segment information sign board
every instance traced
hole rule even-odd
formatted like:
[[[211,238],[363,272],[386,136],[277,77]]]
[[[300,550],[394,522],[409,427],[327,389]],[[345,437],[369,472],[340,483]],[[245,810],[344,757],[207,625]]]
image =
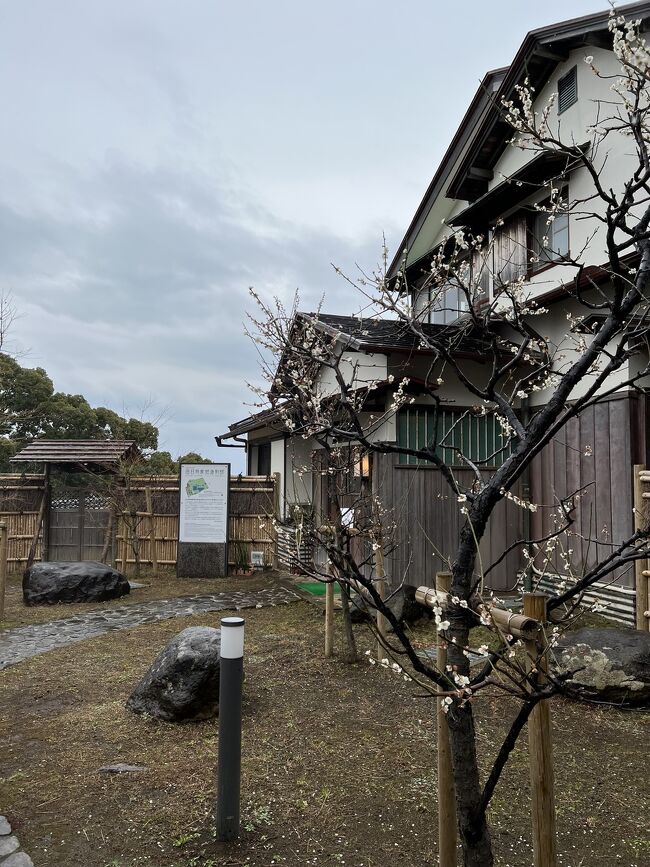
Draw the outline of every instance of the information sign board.
[[[180,470],[180,505],[179,542],[225,544],[227,540],[228,516],[229,464],[182,464]]]

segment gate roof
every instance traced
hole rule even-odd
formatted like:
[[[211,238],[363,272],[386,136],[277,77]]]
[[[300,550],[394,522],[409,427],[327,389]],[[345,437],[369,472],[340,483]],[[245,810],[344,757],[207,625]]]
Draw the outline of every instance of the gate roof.
[[[120,461],[137,459],[141,456],[134,440],[54,440],[42,439],[34,442],[24,448],[10,459],[10,463],[33,462],[55,465],[71,472],[86,470],[105,472],[117,472]]]

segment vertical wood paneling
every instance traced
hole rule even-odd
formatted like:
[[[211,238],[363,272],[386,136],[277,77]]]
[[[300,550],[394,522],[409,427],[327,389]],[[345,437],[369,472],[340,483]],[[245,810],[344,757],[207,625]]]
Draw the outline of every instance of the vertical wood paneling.
[[[432,583],[436,572],[449,568],[455,556],[458,542],[461,518],[459,504],[438,469],[399,466],[391,456],[376,456],[375,491],[388,511],[387,524],[396,524],[392,539],[393,550],[386,559],[387,574],[393,587],[403,579],[412,584]],[[488,567],[513,540],[523,538],[523,513],[520,507],[505,501],[497,506],[485,537],[481,542],[480,550],[484,568]],[[490,574],[486,585],[498,591],[515,588],[518,572],[522,565],[520,552],[514,551]],[[472,477],[471,470],[460,470],[455,473],[462,484],[470,484]]]
[[[599,561],[609,552],[612,534],[611,523],[612,519],[610,445],[611,437],[610,418],[610,403],[606,402],[595,407],[594,412],[595,421],[594,430],[594,467],[596,488],[595,489],[595,536],[597,540],[596,549],[596,557]]]
[[[626,396],[617,396],[585,410],[577,419],[572,419],[542,453],[536,457],[531,468],[531,500],[545,504],[568,496],[582,486],[588,486],[581,492],[575,512],[574,534],[567,543],[573,550],[572,563],[574,572],[579,574],[611,550],[611,544],[619,544],[633,533],[632,501],[631,400]],[[551,509],[543,507],[534,519],[534,533],[539,537],[553,530]],[[614,576],[622,586],[633,587],[633,573],[627,568]],[[549,480],[551,465],[553,469],[552,485]],[[589,445],[593,454],[584,454]],[[556,568],[561,571],[561,562],[556,562]],[[593,542],[586,541],[591,534]]]

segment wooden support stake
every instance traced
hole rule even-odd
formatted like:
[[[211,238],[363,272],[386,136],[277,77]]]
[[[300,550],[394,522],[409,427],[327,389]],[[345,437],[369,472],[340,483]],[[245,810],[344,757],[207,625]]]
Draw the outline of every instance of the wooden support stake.
[[[648,571],[648,559],[639,559],[635,561],[636,615],[636,628],[645,631],[650,631],[650,620],[645,613],[650,607],[648,574],[644,574]],[[645,482],[642,474],[646,467],[641,464],[634,464],[634,522],[635,532],[647,526],[647,506],[644,502],[643,486]]]
[[[146,505],[148,514],[149,524],[150,558],[154,572],[157,573],[158,569],[158,563],[156,546],[157,544],[155,536],[155,521],[153,507],[153,500],[151,488],[147,487],[145,490]]]
[[[8,537],[8,530],[6,522],[0,522],[0,621],[4,620],[5,602],[5,595],[7,571]]]
[[[326,583],[325,590],[325,657],[330,658],[333,654],[334,622],[334,582],[331,580]],[[329,579],[333,578],[331,566],[328,566],[327,571]]]
[[[439,863],[440,867],[456,867],[457,832],[457,824],[455,794],[448,725],[440,700],[437,703],[438,770],[438,833]],[[438,636],[437,667],[441,673],[445,674],[447,662],[447,649],[441,637]],[[451,586],[451,574],[446,571],[436,574],[436,590],[449,593]]]
[[[376,539],[379,546],[376,553],[376,565],[375,569],[376,577],[376,588],[379,595],[383,601],[386,597],[386,584],[384,566],[383,541],[381,535]],[[388,630],[388,622],[385,616],[378,611],[377,614],[377,629],[378,633],[377,650],[377,658],[382,659],[385,655],[385,643]]]
[[[550,708],[550,702],[544,698],[536,706],[528,719],[529,761],[532,810],[532,825],[534,860],[535,867],[557,867],[554,791],[554,776]],[[542,629],[539,640],[525,640],[529,671],[535,668],[538,674],[538,683],[544,684],[548,668],[548,647],[546,637]],[[546,597],[540,593],[524,593],[524,614],[546,624]]]

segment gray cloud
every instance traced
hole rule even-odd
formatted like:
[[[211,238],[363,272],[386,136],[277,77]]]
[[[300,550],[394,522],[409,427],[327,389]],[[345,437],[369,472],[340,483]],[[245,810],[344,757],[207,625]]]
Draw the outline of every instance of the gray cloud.
[[[25,316],[19,324],[19,338],[31,347],[29,362],[46,366],[60,389],[82,392],[91,400],[134,412],[151,398],[168,410],[161,442],[173,451],[210,450],[213,435],[224,431],[228,423],[250,411],[243,381],[257,379],[256,353],[243,335],[242,321],[249,306],[248,286],[252,284],[265,293],[277,292],[287,297],[300,285],[305,306],[314,307],[323,292],[339,282],[330,266],[331,260],[351,268],[355,260],[368,261],[369,249],[352,245],[331,234],[296,227],[275,218],[237,192],[200,173],[166,167],[144,169],[114,155],[94,178],[63,177],[62,189],[75,207],[45,208],[35,205],[21,213],[6,202],[0,206],[2,237],[0,282],[14,292]],[[341,285],[331,295],[330,306],[342,306],[347,290]]]
[[[379,257],[382,229],[394,249],[485,69],[508,63],[527,30],[566,16],[566,2],[550,0],[541,7],[512,0],[491,4],[476,0],[454,7],[418,0],[406,6],[385,0],[333,1],[325,7],[285,0],[230,3],[199,0],[92,0],[22,0],[1,7],[0,98],[5,131],[0,162],[0,287],[13,290],[24,315],[16,327],[15,342],[32,348],[27,362],[45,366],[60,390],[84,393],[91,401],[134,412],[152,398],[171,412],[160,443],[174,452],[194,449],[212,454],[212,436],[248,411],[244,380],[256,377],[256,355],[241,333],[249,286],[288,297],[300,287],[305,307],[314,307],[324,292],[332,312],[355,312],[348,287],[332,274],[331,261],[353,274],[355,261],[369,269]],[[593,0],[573,0],[570,15],[593,11]]]

